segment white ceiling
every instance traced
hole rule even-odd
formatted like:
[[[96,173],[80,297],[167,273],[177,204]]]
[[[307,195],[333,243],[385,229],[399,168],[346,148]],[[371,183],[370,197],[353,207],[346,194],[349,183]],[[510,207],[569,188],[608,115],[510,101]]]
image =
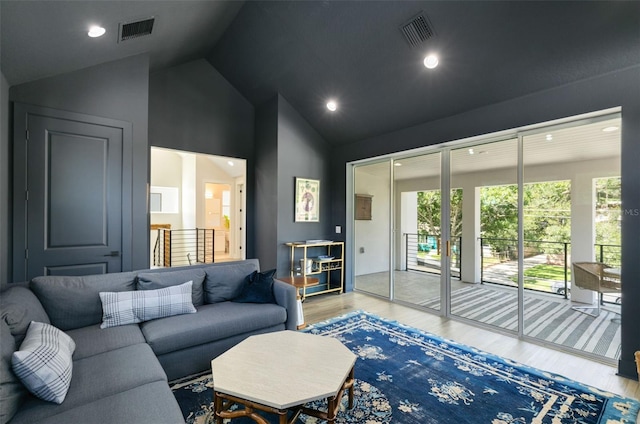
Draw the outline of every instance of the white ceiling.
[[[554,130],[543,130],[523,137],[523,157],[525,166],[577,162],[621,156],[620,147],[621,122],[620,117],[598,122]],[[450,151],[451,171],[452,175],[507,168],[515,168],[517,164],[517,138],[510,139],[473,146],[473,154],[468,153],[470,146]],[[394,167],[394,180],[403,180],[425,178],[440,175],[440,155],[427,153],[410,157],[396,157],[394,162],[402,165]],[[359,170],[371,175],[389,176],[389,162],[382,162],[374,165],[369,165]],[[619,130],[611,132],[603,132],[602,128],[617,126]],[[547,140],[548,133],[552,136],[552,141]]]

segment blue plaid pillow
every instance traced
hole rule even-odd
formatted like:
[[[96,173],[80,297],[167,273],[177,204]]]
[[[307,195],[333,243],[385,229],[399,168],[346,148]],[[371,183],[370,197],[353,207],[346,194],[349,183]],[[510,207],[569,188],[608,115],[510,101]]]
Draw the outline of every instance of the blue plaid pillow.
[[[33,321],[29,326],[25,338],[22,343],[19,350],[13,353],[12,362],[13,371],[29,391],[40,399],[60,404],[64,401],[70,385],[72,374],[72,356],[76,346],[74,341],[66,334],[52,325]]]
[[[99,292],[103,309],[103,321],[100,328],[105,328],[128,324],[132,324],[164,317],[197,312],[192,302],[192,280],[183,284],[156,290],[145,290],[118,292]]]

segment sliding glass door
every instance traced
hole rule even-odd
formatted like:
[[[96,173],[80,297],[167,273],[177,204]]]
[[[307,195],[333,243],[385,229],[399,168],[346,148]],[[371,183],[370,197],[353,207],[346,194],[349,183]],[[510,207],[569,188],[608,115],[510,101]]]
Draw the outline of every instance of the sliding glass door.
[[[614,361],[620,352],[621,257],[620,232],[621,206],[620,185],[620,120],[619,113],[578,119],[464,142],[452,143],[452,147],[431,147],[420,153],[404,154],[353,165],[354,221],[353,248],[355,286],[357,290],[485,326]],[[596,269],[600,287],[588,286],[580,275],[583,265],[588,270]]]
[[[450,311],[451,315],[514,332],[518,331],[518,264],[517,260],[518,234],[518,182],[517,178],[518,140],[514,138],[455,149],[450,152],[450,170],[451,200],[450,227],[454,264],[459,263],[460,279],[452,278],[450,284]]]
[[[620,184],[620,119],[616,116],[589,120],[527,132],[522,134],[523,156],[523,283],[524,289],[523,310],[524,336],[606,358],[618,359],[620,345],[620,320],[621,284],[619,271],[621,263],[620,228],[621,207]]]

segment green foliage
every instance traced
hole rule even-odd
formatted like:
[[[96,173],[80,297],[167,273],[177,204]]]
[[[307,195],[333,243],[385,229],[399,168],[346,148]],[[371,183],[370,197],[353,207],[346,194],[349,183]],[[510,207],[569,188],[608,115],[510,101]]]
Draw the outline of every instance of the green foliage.
[[[570,242],[571,230],[571,188],[569,180],[525,184],[523,194],[524,240],[537,242],[526,245],[536,253],[555,254],[564,254],[564,243]],[[518,194],[517,185],[483,186],[480,191],[481,201],[481,235],[496,253],[505,251],[507,256],[513,259],[517,249],[516,242],[518,234]],[[621,245],[620,227],[621,205],[620,177],[596,179],[596,243],[616,245]],[[418,192],[418,222],[420,234],[440,235],[440,218],[441,198],[439,190]],[[462,227],[462,206],[463,194],[461,189],[451,189],[451,236],[460,236]],[[605,262],[620,263],[620,250],[616,248],[607,248]],[[548,243],[537,243],[542,240]]]
[[[441,199],[440,190],[431,190],[418,192],[418,226],[419,234],[436,235],[440,235],[441,221],[441,217],[440,213],[441,205]],[[460,236],[462,227],[462,189],[452,189],[450,194],[451,222],[451,236]]]
[[[606,245],[602,247],[602,257],[600,258],[600,251],[596,252],[596,259],[611,265],[618,266],[621,264],[621,228],[620,228],[622,209],[621,208],[621,181],[620,177],[613,177],[611,178],[604,178],[596,180],[596,223],[595,227],[596,233],[596,244]]]

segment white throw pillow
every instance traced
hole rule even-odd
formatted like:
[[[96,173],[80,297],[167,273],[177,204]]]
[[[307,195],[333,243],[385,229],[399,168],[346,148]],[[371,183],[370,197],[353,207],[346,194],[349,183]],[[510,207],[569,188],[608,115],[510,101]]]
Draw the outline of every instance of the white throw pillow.
[[[74,341],[66,334],[52,325],[33,321],[30,324],[19,350],[14,352],[12,358],[12,367],[15,374],[32,394],[43,400],[60,404],[64,401],[70,385],[72,374],[72,356],[76,346]]]
[[[192,302],[192,280],[183,284],[156,290],[143,290],[119,292],[100,292],[99,295],[102,301],[103,317],[101,328],[105,328],[128,324],[133,324],[164,317],[197,312]]]

